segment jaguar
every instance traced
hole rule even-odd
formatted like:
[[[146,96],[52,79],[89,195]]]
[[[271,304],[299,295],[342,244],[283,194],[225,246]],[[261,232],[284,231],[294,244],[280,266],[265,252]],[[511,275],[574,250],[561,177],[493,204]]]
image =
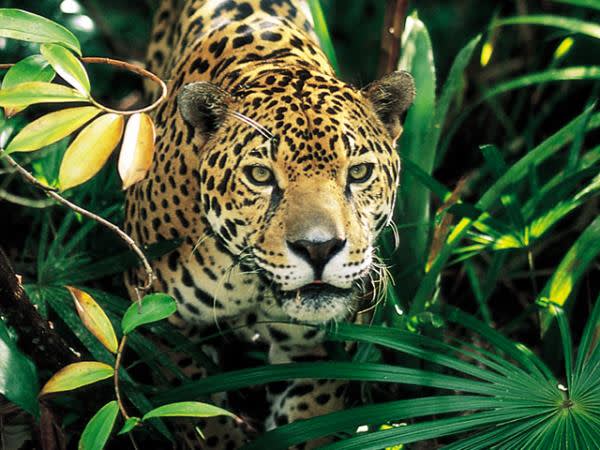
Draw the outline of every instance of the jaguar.
[[[376,236],[391,222],[400,172],[400,159],[395,146],[402,131],[402,118],[415,96],[414,80],[406,71],[393,72],[361,89],[338,79],[317,40],[309,7],[305,0],[164,0],[156,13],[147,58],[148,68],[167,81],[169,96],[153,115],[156,127],[155,158],[147,178],[126,192],[126,231],[141,244],[177,239],[182,244],[174,251],[152,262],[156,277],[153,288],[171,294],[179,305],[172,322],[193,341],[211,327],[227,325],[237,330],[237,339],[266,347],[270,364],[327,358],[322,330],[310,325],[357,319],[368,290],[368,278],[375,267]],[[267,394],[270,410],[262,426],[266,429],[344,408],[347,384],[333,380],[300,380],[268,385]],[[252,430],[231,419],[201,420],[202,440],[192,427],[182,430],[182,447],[236,449],[250,438]],[[206,369],[183,353],[172,356],[191,378],[206,377]],[[131,295],[144,276],[134,271],[125,276]],[[217,363],[222,356],[217,350],[212,353]],[[158,93],[149,87],[150,97]]]

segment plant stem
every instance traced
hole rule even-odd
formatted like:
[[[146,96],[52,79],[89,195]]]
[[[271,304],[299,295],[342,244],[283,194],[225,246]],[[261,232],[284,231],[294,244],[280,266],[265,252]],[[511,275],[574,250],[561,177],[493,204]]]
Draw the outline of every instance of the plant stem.
[[[400,54],[400,46],[408,4],[408,0],[388,0],[386,6],[384,21],[384,25],[382,31],[381,42],[380,59],[378,73],[379,78],[396,70]]]
[[[114,388],[117,402],[120,410],[126,421],[129,417],[122,401],[120,389],[119,384],[119,372],[121,364],[122,357],[127,340],[127,335],[124,335],[122,338],[118,348],[116,356],[116,360],[114,370]]]
[[[139,298],[141,292],[147,291],[151,286],[154,279],[154,273],[148,260],[141,249],[130,236],[113,223],[75,204],[61,196],[55,189],[40,182],[35,177],[19,164],[0,147],[0,154],[8,163],[12,167],[27,181],[36,187],[42,190],[50,197],[74,211],[97,222],[117,235],[136,254],[143,265],[146,275],[146,283],[136,289]]]

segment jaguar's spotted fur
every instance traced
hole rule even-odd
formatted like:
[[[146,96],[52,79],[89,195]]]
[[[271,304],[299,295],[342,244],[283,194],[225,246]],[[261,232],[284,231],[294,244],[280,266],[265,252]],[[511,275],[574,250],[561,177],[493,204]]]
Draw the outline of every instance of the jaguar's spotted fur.
[[[378,232],[390,222],[401,165],[394,144],[401,131],[400,116],[413,100],[414,88],[410,75],[398,71],[361,90],[338,80],[315,39],[309,10],[304,0],[165,0],[157,13],[149,53],[149,68],[167,80],[171,97],[156,112],[157,154],[148,178],[127,193],[127,231],[143,244],[162,239],[181,238],[184,243],[174,252],[152,263],[157,274],[156,289],[170,293],[179,301],[178,321],[202,326],[224,321],[231,325],[247,325],[242,337],[261,340],[269,345],[272,364],[325,355],[316,329],[272,321],[325,321],[353,319],[364,280],[373,266],[373,245]],[[327,381],[278,385],[270,391],[273,406],[267,428],[343,407],[343,384]],[[244,438],[241,432],[228,430],[217,424],[218,431],[207,434],[206,447],[235,448]],[[130,287],[136,282],[135,275],[127,280]],[[201,374],[203,368],[190,368]]]

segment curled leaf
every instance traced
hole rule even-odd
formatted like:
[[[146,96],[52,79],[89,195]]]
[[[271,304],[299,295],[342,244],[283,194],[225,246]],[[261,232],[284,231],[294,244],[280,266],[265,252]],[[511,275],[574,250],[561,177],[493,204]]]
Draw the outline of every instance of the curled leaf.
[[[5,151],[9,152],[26,152],[36,150],[53,143],[71,134],[101,112],[99,108],[88,106],[90,107],[79,107],[66,109],[47,114],[25,126],[10,143]]]
[[[216,406],[200,402],[189,401],[187,402],[181,402],[173,403],[161,406],[152,410],[143,416],[142,420],[145,421],[151,418],[162,417],[211,417],[223,415],[232,417],[236,417],[235,415],[228,411]]]
[[[145,296],[139,303],[134,303],[129,306],[122,319],[122,328],[123,334],[127,334],[141,325],[158,321],[167,318],[176,311],[177,307],[176,302],[169,296],[165,294],[153,294]]]
[[[100,116],[80,132],[68,148],[62,161],[59,173],[59,184],[61,189],[65,190],[86,182],[91,178],[101,169],[120,140],[123,130],[123,116],[111,113]]]
[[[154,150],[155,132],[154,125],[150,117],[146,114],[134,114],[128,121],[126,127],[118,164],[119,173],[123,182],[123,189],[126,189],[145,177],[152,163]]]
[[[81,436],[78,446],[78,450],[102,450],[109,438],[119,412],[118,403],[113,400],[102,407],[90,420],[86,426]]]
[[[61,45],[51,44],[43,44],[40,48],[40,52],[56,72],[66,81],[78,91],[85,96],[89,95],[90,89],[90,82],[86,71],[82,63],[71,52]]]
[[[61,85],[45,82],[35,81],[22,83],[6,89],[0,89],[0,106],[7,108],[11,108],[26,107],[32,104],[43,103],[81,102],[87,100],[81,93],[74,89]]]
[[[0,37],[9,38],[39,43],[56,43],[64,46],[72,50],[78,54],[81,54],[80,44],[75,36],[66,28],[50,20],[38,15],[23,10],[10,8],[2,8],[0,11]]]
[[[103,380],[113,376],[114,372],[114,368],[104,363],[93,361],[79,362],[68,365],[52,376],[42,389],[40,395],[71,390]]]
[[[117,353],[118,343],[117,338],[113,326],[103,310],[90,295],[74,287],[66,286],[73,298],[77,312],[81,319],[84,325],[106,348],[113,353]]]

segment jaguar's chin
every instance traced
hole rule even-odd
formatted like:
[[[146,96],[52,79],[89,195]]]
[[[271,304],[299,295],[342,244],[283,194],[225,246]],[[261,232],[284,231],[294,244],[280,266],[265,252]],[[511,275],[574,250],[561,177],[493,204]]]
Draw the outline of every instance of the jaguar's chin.
[[[338,288],[328,284],[321,283],[317,284],[313,283],[296,290],[288,291],[279,291],[277,294],[280,300],[281,306],[284,312],[290,317],[297,320],[323,323],[332,320],[342,320],[348,317],[356,310],[357,294],[356,290]]]

